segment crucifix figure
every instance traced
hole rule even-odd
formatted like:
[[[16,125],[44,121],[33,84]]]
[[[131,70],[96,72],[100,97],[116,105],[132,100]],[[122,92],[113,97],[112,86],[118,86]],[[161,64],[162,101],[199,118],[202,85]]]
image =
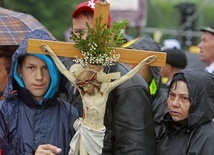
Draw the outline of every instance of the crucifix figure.
[[[121,77],[119,72],[107,74],[103,72],[102,68],[98,70],[93,68],[85,67],[78,64],[71,66],[70,70],[67,70],[57,56],[68,56],[70,57],[81,56],[78,49],[74,48],[72,43],[55,42],[51,41],[43,40],[34,40],[32,39],[28,41],[28,51],[31,52],[37,51],[37,53],[44,53],[44,51],[52,57],[57,66],[60,71],[71,83],[74,86],[78,89],[81,95],[83,104],[84,112],[83,118],[78,119],[75,123],[74,126],[76,130],[76,133],[72,140],[70,145],[71,149],[69,154],[77,155],[79,153],[82,155],[92,154],[94,155],[98,155],[102,153],[103,141],[105,133],[104,118],[105,108],[109,93],[115,88],[120,85],[127,80],[132,78],[138,71],[142,66],[147,65],[156,65],[163,66],[165,62],[165,54],[156,52],[148,51],[143,52],[139,51],[132,52],[132,56],[129,54],[131,50],[125,49],[116,49],[115,51],[119,53],[121,57],[119,60],[128,63],[140,63],[133,69],[126,74]],[[100,8],[96,6],[95,8]],[[96,17],[96,11],[95,14]]]
[[[96,150],[95,148],[99,148],[99,151],[102,151],[102,142],[104,137],[105,127],[103,122],[104,120],[104,116],[106,104],[107,99],[110,91],[127,80],[131,79],[144,65],[148,65],[156,60],[156,56],[152,55],[147,57],[139,63],[136,67],[131,70],[126,74],[120,77],[120,72],[116,73],[108,74],[104,73],[102,69],[97,71],[98,70],[89,69],[83,67],[79,64],[74,64],[76,65],[71,66],[70,70],[68,71],[59,59],[54,52],[48,45],[42,44],[41,46],[44,51],[49,53],[61,73],[65,75],[66,77],[71,83],[74,86],[78,89],[81,95],[83,104],[84,113],[84,117],[80,119],[75,122],[76,129],[78,129],[76,134],[73,139],[73,143],[71,142],[72,153],[76,154],[75,152],[79,142],[82,143],[83,147],[80,144],[80,154],[83,155],[88,153],[91,154],[95,154]],[[92,142],[97,144],[92,152],[87,146],[89,142],[87,139],[94,136],[94,140],[92,137],[91,141],[96,140]],[[91,137],[85,137],[86,132]],[[79,137],[84,136],[83,140]],[[112,79],[116,79],[112,82],[111,81]]]

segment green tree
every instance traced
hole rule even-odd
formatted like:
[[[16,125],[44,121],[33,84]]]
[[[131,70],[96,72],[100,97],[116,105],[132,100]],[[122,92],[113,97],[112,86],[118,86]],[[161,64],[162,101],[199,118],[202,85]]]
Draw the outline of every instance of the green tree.
[[[82,2],[86,0],[76,0],[78,1],[70,0],[59,0],[61,1],[55,0],[1,0],[1,3],[5,8],[21,12],[30,14],[39,20],[58,40],[63,41],[65,40],[64,33],[71,25],[71,15],[77,5]],[[196,12],[198,12],[196,19],[196,31],[198,31],[201,27],[210,25],[213,21],[213,16],[214,0],[202,0],[204,1],[198,0],[147,0],[147,22],[146,27],[150,27],[168,29],[172,29],[177,30],[179,26],[179,15],[178,11],[174,6],[178,4],[187,1],[196,4]],[[133,27],[129,32],[129,35],[135,36],[135,31]],[[163,38],[172,37],[177,37],[175,36],[166,36],[165,34]]]

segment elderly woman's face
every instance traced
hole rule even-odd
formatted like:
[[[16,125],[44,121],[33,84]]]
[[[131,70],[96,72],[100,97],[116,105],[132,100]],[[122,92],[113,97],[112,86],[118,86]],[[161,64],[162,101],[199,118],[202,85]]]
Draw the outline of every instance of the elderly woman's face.
[[[172,86],[169,92],[168,98],[167,101],[169,113],[174,121],[180,121],[185,119],[188,118],[190,105],[189,96],[189,94],[186,83],[182,81],[176,81]]]

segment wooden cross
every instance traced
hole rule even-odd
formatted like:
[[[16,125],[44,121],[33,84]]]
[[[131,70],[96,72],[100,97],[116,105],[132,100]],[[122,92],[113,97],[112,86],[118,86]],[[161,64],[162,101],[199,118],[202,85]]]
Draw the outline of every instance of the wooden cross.
[[[57,56],[72,57],[78,57],[78,58],[82,57],[81,53],[80,53],[79,49],[78,49],[74,47],[74,43],[68,42],[52,41],[46,40],[32,39],[28,39],[27,52],[32,53],[42,54],[46,54],[40,47],[41,44],[45,44],[49,46],[55,53]],[[148,56],[152,55],[156,55],[156,61],[155,61],[149,65],[151,66],[155,66],[164,67],[166,62],[166,53],[164,52],[149,51],[143,50],[126,49],[122,48],[117,48],[116,47],[115,52],[121,55],[120,56],[119,62],[122,62],[132,64],[137,64],[142,60]],[[101,23],[102,24],[108,23],[109,9],[110,4],[105,2],[96,2],[95,7],[93,22],[93,28],[95,28],[95,24],[96,18],[100,16],[100,14],[103,14],[103,19]]]

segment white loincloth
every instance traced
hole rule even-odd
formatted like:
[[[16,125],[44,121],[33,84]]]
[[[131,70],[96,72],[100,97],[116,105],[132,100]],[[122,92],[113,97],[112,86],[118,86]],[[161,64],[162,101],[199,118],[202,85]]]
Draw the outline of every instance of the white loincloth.
[[[93,129],[88,127],[84,125],[83,124],[83,120],[84,119],[80,118],[75,121],[73,126],[76,131],[76,132],[70,143],[70,150],[68,155],[78,155],[79,150],[80,138],[82,138],[83,144],[85,148],[89,155],[98,155],[102,154],[103,143],[105,132],[106,129],[104,128],[100,130]]]

